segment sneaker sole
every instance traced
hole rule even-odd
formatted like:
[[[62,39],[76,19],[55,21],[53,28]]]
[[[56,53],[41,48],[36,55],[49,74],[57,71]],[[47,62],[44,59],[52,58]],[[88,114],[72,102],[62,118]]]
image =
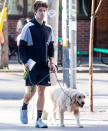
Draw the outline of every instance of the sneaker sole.
[[[37,128],[48,128],[48,126],[39,127],[38,125],[34,126]]]
[[[21,118],[20,120],[22,124],[28,124],[28,121],[23,121]]]

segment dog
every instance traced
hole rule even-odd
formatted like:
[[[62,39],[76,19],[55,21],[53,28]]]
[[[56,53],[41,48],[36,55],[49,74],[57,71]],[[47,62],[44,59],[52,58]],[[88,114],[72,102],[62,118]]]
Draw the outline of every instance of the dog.
[[[62,88],[51,86],[52,87],[47,87],[45,90],[45,102],[44,109],[43,118],[47,117],[48,121],[48,122],[52,122],[55,123],[56,121],[56,112],[58,111],[60,119],[60,126],[63,127],[64,125],[64,112],[66,111],[75,113],[74,114],[76,119],[77,125],[77,127],[84,127],[80,125],[80,121],[79,114],[80,113],[79,109],[83,107],[85,103],[85,94],[73,89],[69,88]],[[47,116],[48,114],[48,118]],[[45,113],[46,112],[48,113]]]

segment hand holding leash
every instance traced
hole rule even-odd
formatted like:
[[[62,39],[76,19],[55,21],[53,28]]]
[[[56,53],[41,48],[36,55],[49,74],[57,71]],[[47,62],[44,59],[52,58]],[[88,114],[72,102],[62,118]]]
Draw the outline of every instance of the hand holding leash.
[[[51,73],[56,73],[56,68],[54,64],[55,63],[50,63],[50,69]]]

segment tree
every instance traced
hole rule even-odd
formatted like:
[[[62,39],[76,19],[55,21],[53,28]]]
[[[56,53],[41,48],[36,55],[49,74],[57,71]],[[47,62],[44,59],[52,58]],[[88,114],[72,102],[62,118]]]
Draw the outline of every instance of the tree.
[[[47,20],[49,25],[50,24],[52,26],[54,35],[54,56],[55,64],[57,65],[58,50],[58,21],[59,7],[59,0],[48,0],[48,4],[49,6],[48,11],[48,15]],[[54,76],[53,74],[53,76],[51,75],[52,76],[51,79],[52,84],[53,86],[56,82],[55,83],[56,79]]]
[[[95,0],[92,0],[91,16],[91,20],[90,31],[90,36],[89,51],[89,79],[90,83],[89,81],[90,85],[90,111],[93,112],[93,49],[94,35],[94,22],[98,11],[100,7],[103,0],[100,0],[98,5],[95,11]]]
[[[0,68],[7,67],[8,67],[8,32],[7,19],[5,19],[4,21],[3,30],[4,35],[5,33],[4,38],[4,43],[2,44],[0,44]],[[3,8],[7,6],[6,0],[2,2]],[[3,2],[4,2],[4,3],[3,4]]]

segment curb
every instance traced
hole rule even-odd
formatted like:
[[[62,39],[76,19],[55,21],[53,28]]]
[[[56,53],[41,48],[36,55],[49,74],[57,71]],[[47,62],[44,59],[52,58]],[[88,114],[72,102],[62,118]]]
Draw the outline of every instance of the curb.
[[[93,73],[108,73],[108,70],[93,70]],[[77,70],[77,73],[89,73],[89,70]]]
[[[14,73],[12,72],[19,73],[23,73],[25,71],[23,70],[0,70],[1,73]]]
[[[25,71],[23,70],[0,70],[1,73],[10,73],[8,72],[13,73],[11,72],[19,73],[23,73]],[[108,73],[108,70],[93,70],[93,73]],[[78,68],[76,72],[79,73],[89,73],[89,70],[78,70]],[[57,73],[63,73],[63,70],[58,70]]]

